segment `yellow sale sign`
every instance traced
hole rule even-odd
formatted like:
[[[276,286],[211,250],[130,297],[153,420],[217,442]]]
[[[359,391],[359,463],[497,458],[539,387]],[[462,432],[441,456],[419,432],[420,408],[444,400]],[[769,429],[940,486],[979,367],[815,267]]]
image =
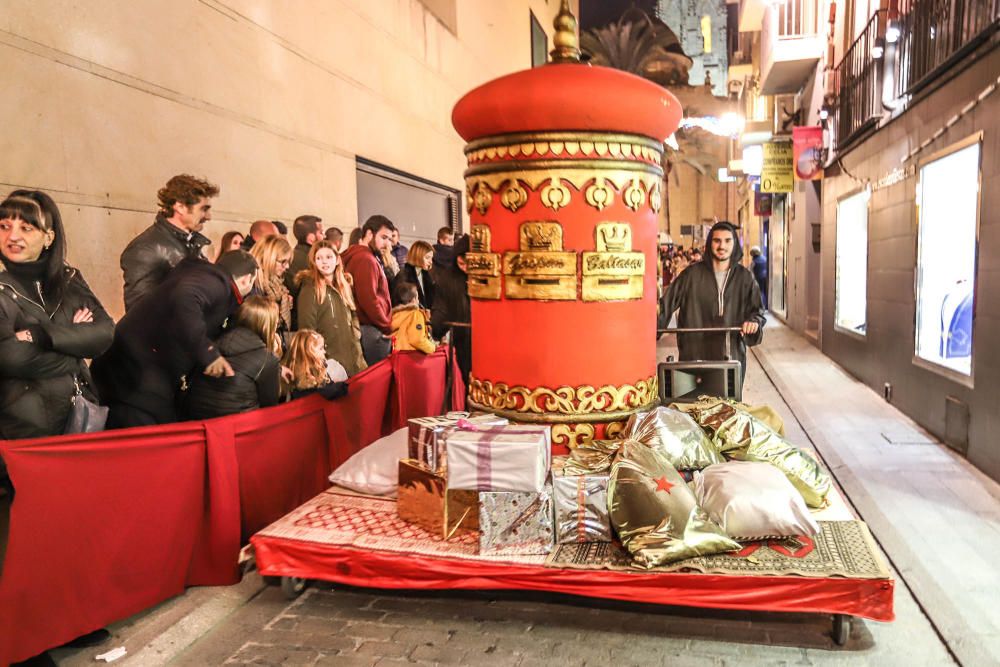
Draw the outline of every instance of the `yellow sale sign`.
[[[789,142],[770,142],[763,145],[763,161],[760,179],[760,191],[767,193],[784,193],[791,192],[793,188],[794,163],[793,154],[793,144]]]

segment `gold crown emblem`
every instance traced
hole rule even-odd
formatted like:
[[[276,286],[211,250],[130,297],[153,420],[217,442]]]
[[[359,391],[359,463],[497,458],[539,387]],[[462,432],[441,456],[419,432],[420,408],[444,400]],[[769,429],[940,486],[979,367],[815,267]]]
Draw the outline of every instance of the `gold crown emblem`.
[[[552,228],[547,228],[540,225],[531,225],[526,227],[524,232],[529,250],[540,251],[544,251],[551,250],[555,243],[555,230]]]
[[[625,225],[605,225],[600,228],[600,233],[606,250],[610,252],[624,252],[630,249],[630,229]]]
[[[473,225],[470,236],[470,248],[472,252],[486,253],[490,251],[491,239],[491,233],[489,228],[485,225]]]

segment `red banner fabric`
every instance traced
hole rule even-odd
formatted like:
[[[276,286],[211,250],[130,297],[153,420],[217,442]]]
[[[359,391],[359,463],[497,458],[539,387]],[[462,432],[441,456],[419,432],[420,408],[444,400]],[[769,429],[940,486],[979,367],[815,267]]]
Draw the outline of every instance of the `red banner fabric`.
[[[16,441],[0,441],[0,451],[17,491],[11,510],[8,546],[0,577],[0,665],[24,659],[166,600],[193,585],[218,585],[238,582],[237,553],[247,537],[327,488],[329,472],[367,444],[404,425],[407,417],[440,414],[445,380],[446,350],[429,355],[413,352],[397,354],[350,379],[349,396],[332,402],[315,395],[280,406],[218,419],[100,433]],[[452,409],[462,408],[464,392],[453,396]]]
[[[373,551],[258,535],[252,539],[262,574],[269,576],[291,576],[324,580],[353,586],[395,589],[533,590],[642,603],[726,609],[845,614],[880,621],[894,620],[892,580],[784,576],[714,575],[695,573],[621,572],[616,571],[562,569],[533,565],[437,558],[420,555]]]

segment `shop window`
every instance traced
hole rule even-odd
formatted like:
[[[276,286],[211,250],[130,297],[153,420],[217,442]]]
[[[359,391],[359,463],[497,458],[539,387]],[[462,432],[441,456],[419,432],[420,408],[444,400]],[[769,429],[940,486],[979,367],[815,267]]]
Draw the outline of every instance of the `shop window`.
[[[863,191],[838,201],[837,207],[836,242],[835,325],[839,329],[866,336],[868,245],[868,191]]]
[[[917,190],[918,222],[918,258],[917,262],[915,351],[918,358],[966,376],[971,376],[973,345],[973,322],[975,293],[981,145],[978,140],[927,163],[920,168]]]

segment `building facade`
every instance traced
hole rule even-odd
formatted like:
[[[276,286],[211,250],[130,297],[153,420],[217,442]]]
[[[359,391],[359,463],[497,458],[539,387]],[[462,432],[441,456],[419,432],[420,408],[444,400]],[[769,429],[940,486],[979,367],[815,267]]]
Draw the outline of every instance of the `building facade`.
[[[726,46],[727,34],[727,8],[725,0],[659,0],[657,16],[673,30],[678,37],[685,54],[692,58],[693,62],[689,75],[688,84],[701,87],[708,80],[716,96],[727,96],[726,81],[727,77],[728,57]]]
[[[754,214],[760,183],[748,176],[733,186],[747,238],[763,246],[769,261],[771,311],[794,329],[808,335],[828,356],[996,479],[1000,477],[1000,449],[988,436],[996,426],[1000,372],[986,347],[1000,321],[1000,307],[988,294],[998,274],[991,257],[1000,242],[995,235],[1000,147],[997,137],[1000,6],[998,0],[846,0],[788,0],[782,3],[743,0],[736,6],[741,37],[730,41],[730,79],[740,97],[747,120],[735,168],[743,168],[759,142],[789,141],[793,126],[822,127],[826,169],[822,181],[795,181],[791,192],[771,196],[768,210]]]
[[[550,34],[559,2],[527,0],[500,3],[451,0],[404,0],[385,2],[303,0],[295,3],[209,1],[182,5],[165,0],[77,3],[64,0],[11,0],[0,13],[0,84],[6,95],[0,114],[0,181],[5,189],[28,188],[49,191],[60,205],[68,232],[70,262],[79,267],[113,316],[122,313],[121,273],[116,260],[129,240],[153,221],[157,191],[173,174],[190,172],[222,186],[206,233],[216,241],[227,229],[244,229],[256,218],[290,221],[304,212],[319,215],[326,225],[350,229],[373,207],[416,205],[423,215],[397,221],[406,235],[423,236],[463,210],[463,143],[450,125],[451,108],[462,94],[493,77],[532,66],[532,29]],[[536,33],[536,52],[545,46]]]

